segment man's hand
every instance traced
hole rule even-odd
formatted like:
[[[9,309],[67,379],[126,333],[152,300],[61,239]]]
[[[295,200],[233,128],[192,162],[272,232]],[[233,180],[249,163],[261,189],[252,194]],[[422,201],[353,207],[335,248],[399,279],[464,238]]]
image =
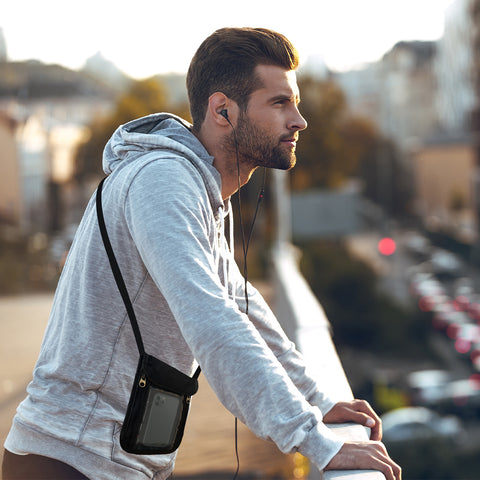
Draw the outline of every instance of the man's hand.
[[[401,480],[401,468],[389,457],[384,445],[380,442],[372,441],[365,441],[363,442],[346,442],[326,467],[325,470],[376,470],[382,472],[387,480]]]
[[[337,423],[354,422],[365,426],[371,428],[370,441],[356,442],[346,442],[326,467],[326,470],[377,470],[382,472],[385,476],[387,480],[401,480],[401,469],[389,456],[384,445],[380,441],[382,437],[382,431],[381,420],[369,404],[363,400],[353,400],[351,401],[337,403],[323,418],[324,423]]]
[[[382,437],[382,433],[381,420],[369,404],[369,403],[363,400],[351,400],[353,401],[340,402],[335,405],[323,418],[324,423],[339,423],[354,422],[365,426],[371,428],[371,432],[370,439],[374,441],[380,441]]]

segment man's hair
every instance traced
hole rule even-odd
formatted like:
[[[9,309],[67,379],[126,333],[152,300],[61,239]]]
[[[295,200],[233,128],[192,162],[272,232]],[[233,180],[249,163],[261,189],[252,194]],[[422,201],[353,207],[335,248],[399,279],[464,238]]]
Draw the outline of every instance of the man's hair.
[[[251,93],[260,88],[263,84],[253,70],[259,65],[272,65],[279,66],[288,71],[297,69],[299,62],[298,52],[286,37],[274,31],[262,28],[223,28],[216,31],[201,44],[191,61],[187,76],[187,86],[194,131],[198,131],[203,123],[207,110],[209,97],[216,92],[221,92],[237,103],[242,111],[246,110]]]

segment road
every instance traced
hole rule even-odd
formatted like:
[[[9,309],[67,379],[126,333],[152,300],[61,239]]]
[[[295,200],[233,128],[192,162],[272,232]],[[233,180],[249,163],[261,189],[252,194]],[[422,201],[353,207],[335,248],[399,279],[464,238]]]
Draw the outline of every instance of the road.
[[[378,250],[378,243],[382,236],[377,232],[367,232],[355,235],[347,239],[347,245],[351,252],[371,266],[379,276],[381,289],[393,298],[401,305],[410,305],[412,301],[408,286],[408,270],[416,264],[406,252],[404,244],[405,233],[398,231],[393,237],[396,242],[396,250],[394,254],[390,256],[381,255]]]
[[[17,404],[25,397],[25,388],[32,376],[32,370],[40,349],[41,340],[47,323],[52,300],[52,294],[38,294],[20,297],[0,297],[0,337],[2,341],[2,346],[0,350],[0,436],[2,443],[8,432]]]

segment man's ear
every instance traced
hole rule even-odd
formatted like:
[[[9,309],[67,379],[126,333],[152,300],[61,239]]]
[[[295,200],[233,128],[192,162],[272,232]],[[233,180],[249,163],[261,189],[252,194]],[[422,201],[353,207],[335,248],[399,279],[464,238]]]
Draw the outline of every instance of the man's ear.
[[[208,108],[208,112],[213,121],[222,126],[229,125],[230,117],[230,113],[229,108],[231,108],[235,103],[227,97],[224,93],[220,92],[214,92],[209,98]]]

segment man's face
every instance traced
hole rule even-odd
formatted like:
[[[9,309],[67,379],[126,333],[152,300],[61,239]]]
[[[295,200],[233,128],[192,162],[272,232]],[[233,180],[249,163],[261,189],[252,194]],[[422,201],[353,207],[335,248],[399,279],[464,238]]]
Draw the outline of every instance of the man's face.
[[[268,65],[260,65],[256,67],[256,72],[262,81],[262,87],[251,94],[246,112],[240,113],[235,131],[238,145],[238,151],[240,162],[245,163],[253,167],[261,166],[286,170],[292,168],[296,162],[295,150],[298,137],[298,132],[306,128],[307,124],[303,117],[299,114],[298,105],[300,100],[295,71],[287,71],[280,67]]]

